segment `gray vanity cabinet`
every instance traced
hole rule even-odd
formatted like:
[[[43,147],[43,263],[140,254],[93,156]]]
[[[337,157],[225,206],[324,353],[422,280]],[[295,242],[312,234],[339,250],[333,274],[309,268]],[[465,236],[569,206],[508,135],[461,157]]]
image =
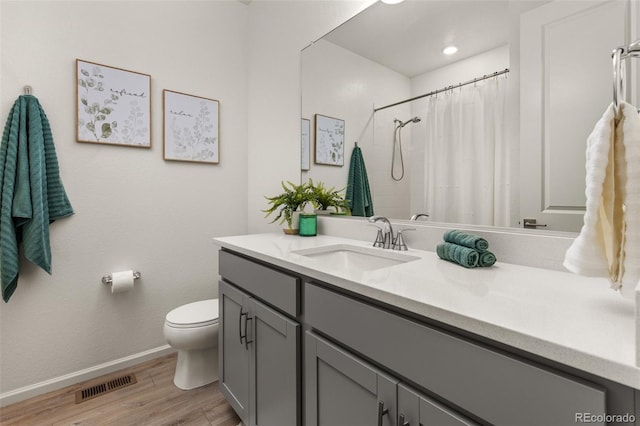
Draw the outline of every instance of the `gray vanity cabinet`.
[[[306,283],[304,296],[305,322],[314,329],[353,352],[365,357],[400,379],[405,378],[446,403],[447,407],[458,407],[470,417],[491,424],[512,426],[575,425],[577,413],[607,413],[606,389],[597,384],[550,369],[491,348],[480,342],[475,342],[430,326],[322,286]],[[421,404],[420,416],[423,416],[422,407],[436,409],[437,405]]]
[[[628,387],[521,351],[517,351],[483,338],[462,333],[376,301],[245,256],[223,249],[219,256],[220,285],[219,290],[220,315],[219,352],[220,390],[247,426],[431,426],[455,426],[483,424],[515,426],[574,425],[589,414],[589,424],[605,426],[603,415],[639,415],[640,394]],[[608,425],[630,424],[614,420]]]
[[[397,381],[384,373],[311,332],[307,332],[305,338],[305,358],[306,426],[396,426]]]
[[[223,279],[219,284],[220,322],[219,343],[219,384],[222,393],[246,425],[251,426],[300,426],[300,324],[245,290],[268,285],[269,277],[280,277],[286,281],[293,277],[272,270],[234,255],[222,252],[220,259],[220,271]]]

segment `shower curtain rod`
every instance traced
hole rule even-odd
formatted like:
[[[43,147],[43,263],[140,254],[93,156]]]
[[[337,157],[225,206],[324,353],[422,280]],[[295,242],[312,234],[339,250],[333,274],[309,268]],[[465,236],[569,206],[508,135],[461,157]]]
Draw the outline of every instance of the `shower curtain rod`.
[[[374,113],[381,110],[391,107],[423,98],[438,94],[439,93],[458,88],[466,85],[475,83],[480,81],[498,76],[510,72],[509,68],[499,71],[477,78],[455,85],[450,86],[421,95],[391,104],[377,108],[374,108]]]

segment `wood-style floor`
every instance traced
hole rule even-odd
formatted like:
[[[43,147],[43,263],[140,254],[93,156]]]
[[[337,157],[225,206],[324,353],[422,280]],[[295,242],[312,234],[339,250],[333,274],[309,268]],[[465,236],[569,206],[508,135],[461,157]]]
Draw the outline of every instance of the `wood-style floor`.
[[[0,426],[17,425],[39,426],[50,425],[154,425],[237,426],[241,421],[219,391],[218,382],[192,390],[184,391],[174,387],[173,378],[177,354],[174,354],[146,362],[108,375],[0,408]],[[136,384],[107,393],[75,405],[75,391],[110,379],[134,372],[137,380]]]

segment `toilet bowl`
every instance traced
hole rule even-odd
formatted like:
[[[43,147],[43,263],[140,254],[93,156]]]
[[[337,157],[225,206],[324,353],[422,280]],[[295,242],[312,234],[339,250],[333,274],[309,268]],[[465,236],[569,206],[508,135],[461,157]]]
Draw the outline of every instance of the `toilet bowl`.
[[[164,335],[169,345],[178,350],[176,369],[174,377],[174,383],[178,388],[186,390],[200,387],[218,380],[218,299],[210,299],[186,304],[173,309],[166,315],[164,327]]]

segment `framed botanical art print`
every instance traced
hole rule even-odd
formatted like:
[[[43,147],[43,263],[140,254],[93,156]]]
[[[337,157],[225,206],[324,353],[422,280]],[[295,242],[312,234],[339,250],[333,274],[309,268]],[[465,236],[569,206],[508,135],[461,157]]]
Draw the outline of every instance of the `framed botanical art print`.
[[[217,100],[164,89],[163,94],[164,118],[164,160],[171,160],[216,164],[219,163],[219,116],[220,106]]]
[[[343,120],[322,115],[316,113],[315,118],[315,163],[336,166],[343,166],[344,162],[344,141],[345,121]]]
[[[76,99],[77,103],[76,128],[76,138],[78,142],[83,142],[118,145],[147,148],[151,148],[151,79],[150,75],[76,59]]]

